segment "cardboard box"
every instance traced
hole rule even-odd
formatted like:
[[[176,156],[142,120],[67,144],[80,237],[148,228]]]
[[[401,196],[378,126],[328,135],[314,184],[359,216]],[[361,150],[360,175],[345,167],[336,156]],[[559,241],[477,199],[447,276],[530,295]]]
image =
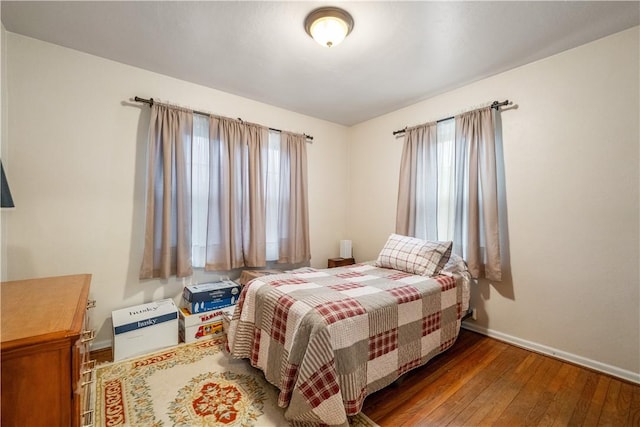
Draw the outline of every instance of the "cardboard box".
[[[198,314],[192,314],[185,308],[181,308],[179,313],[180,317],[179,322],[179,337],[182,342],[189,343],[214,337],[223,334],[222,322],[224,310],[214,310]]]
[[[240,296],[234,296],[230,298],[217,299],[211,301],[189,302],[183,298],[181,302],[181,307],[187,309],[191,315],[192,314],[202,313],[227,307],[231,306],[236,304]]]
[[[178,310],[172,298],[149,303],[118,310],[112,312],[114,343],[114,349],[113,356],[115,361],[143,354],[178,344]]]
[[[241,286],[233,281],[227,280],[205,283],[187,286],[183,291],[183,299],[191,303],[213,301],[217,301],[234,297],[237,299],[241,290]]]

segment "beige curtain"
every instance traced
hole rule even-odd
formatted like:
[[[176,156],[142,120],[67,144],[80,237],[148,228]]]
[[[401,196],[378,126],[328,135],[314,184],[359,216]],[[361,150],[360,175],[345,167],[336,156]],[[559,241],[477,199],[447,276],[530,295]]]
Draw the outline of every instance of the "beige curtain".
[[[143,258],[139,277],[143,279],[158,277],[167,278],[171,275],[183,277],[192,275],[191,254],[191,227],[190,172],[188,162],[190,154],[193,112],[162,105],[156,103],[152,107],[149,127],[145,233]]]
[[[265,192],[264,171],[268,141],[268,129],[235,120],[211,116],[210,121],[210,178],[206,260],[205,269],[209,271],[228,270],[244,267],[256,267],[265,266]]]
[[[501,264],[498,212],[495,130],[491,107],[461,114],[455,117],[455,163],[454,188],[455,208],[450,221],[453,221],[453,252],[463,256],[473,278],[485,277],[500,282],[502,273]],[[396,234],[419,237],[437,241],[438,200],[437,123],[430,123],[406,130],[401,163],[396,222]]]
[[[310,250],[308,210],[306,138],[302,135],[282,132],[281,137],[280,166],[280,197],[278,234],[279,238],[279,263],[288,263],[292,264],[310,261]]]
[[[437,123],[430,123],[412,128],[406,130],[400,168],[400,174],[397,205],[396,224],[396,234],[408,236],[416,236],[416,231],[420,223],[430,223],[433,227],[424,227],[430,231],[426,236],[420,236],[432,240],[437,240],[437,236],[435,236],[436,220],[435,204],[437,188],[437,183],[434,176],[428,177],[428,173],[435,174]],[[418,217],[417,212],[426,212],[426,218]],[[426,206],[418,206],[417,203],[424,203]]]
[[[483,277],[500,282],[502,276],[498,208],[498,199],[495,132],[492,109],[489,107],[456,116],[456,201],[453,251],[461,254],[467,262],[472,278]]]

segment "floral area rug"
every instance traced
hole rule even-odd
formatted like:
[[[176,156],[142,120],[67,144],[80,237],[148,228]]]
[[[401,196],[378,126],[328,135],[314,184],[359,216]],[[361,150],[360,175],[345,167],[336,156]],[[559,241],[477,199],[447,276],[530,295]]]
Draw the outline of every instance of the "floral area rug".
[[[265,427],[290,425],[284,418],[284,409],[277,407],[278,389],[266,381],[260,371],[250,366],[249,361],[231,359],[224,349],[225,335],[205,341],[180,345],[147,355],[118,362],[100,365],[96,369],[96,380],[95,425],[101,427],[147,426],[152,427],[169,426],[182,427],[205,426],[247,426]],[[350,427],[378,426],[362,414],[350,418]]]

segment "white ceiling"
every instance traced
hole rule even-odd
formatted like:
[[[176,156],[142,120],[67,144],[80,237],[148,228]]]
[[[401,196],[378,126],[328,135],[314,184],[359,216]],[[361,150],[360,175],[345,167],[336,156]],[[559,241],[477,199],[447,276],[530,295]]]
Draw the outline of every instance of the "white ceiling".
[[[15,2],[2,0],[1,17],[6,30],[227,92],[339,124],[352,125],[398,109],[466,84],[554,54],[640,24],[640,2],[523,2],[263,2],[75,1]],[[317,44],[305,33],[303,19],[314,8],[327,5],[341,6],[354,16],[354,31],[341,45],[328,49]],[[161,92],[153,95],[166,101]]]

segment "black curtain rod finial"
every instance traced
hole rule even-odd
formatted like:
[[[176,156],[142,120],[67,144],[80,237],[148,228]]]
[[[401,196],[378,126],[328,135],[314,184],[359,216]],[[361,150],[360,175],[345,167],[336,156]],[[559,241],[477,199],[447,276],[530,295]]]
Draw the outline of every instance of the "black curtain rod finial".
[[[394,136],[402,133],[406,132],[407,127],[406,127],[403,129],[397,130],[393,132],[393,134]]]
[[[136,102],[145,103],[149,104],[150,108],[154,103],[154,99],[152,98],[148,99],[141,98],[137,96],[135,96],[134,99]]]
[[[510,104],[510,100],[506,100],[502,102],[495,101],[491,104],[491,108],[498,110],[500,107],[509,105]]]

